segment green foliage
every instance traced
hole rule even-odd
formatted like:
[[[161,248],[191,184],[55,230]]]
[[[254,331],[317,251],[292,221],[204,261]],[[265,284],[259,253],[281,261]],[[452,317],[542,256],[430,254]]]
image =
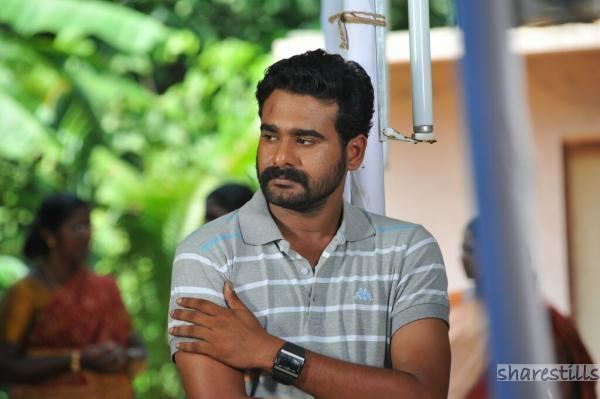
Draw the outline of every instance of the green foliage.
[[[113,0],[114,2],[123,4],[145,13],[151,14],[170,25],[177,26],[182,26],[192,31],[205,42],[229,38],[235,38],[254,43],[261,47],[265,52],[269,51],[273,40],[284,35],[291,29],[319,29],[320,0],[173,0],[161,1],[133,0]]]
[[[15,281],[21,278],[26,275],[27,271],[27,266],[25,265],[17,258],[9,256],[0,256],[0,265],[2,265],[2,268],[0,268],[0,296],[2,295],[5,289]]]
[[[269,51],[273,40],[283,36],[291,29],[320,29],[320,8],[322,0],[177,0],[159,1],[135,0],[112,0],[114,1],[153,15],[169,24],[184,27],[194,32],[204,41],[232,37],[255,43],[262,47],[265,51]],[[455,19],[452,0],[430,0],[430,22],[432,27],[452,25]],[[391,30],[408,30],[408,0],[389,0],[389,17]]]
[[[175,370],[170,362],[166,338],[166,316],[169,294],[171,263],[175,247],[182,237],[202,223],[204,196],[217,184],[225,180],[239,180],[255,186],[253,169],[257,120],[253,89],[268,63],[265,53],[255,45],[233,39],[205,44],[200,52],[198,39],[188,31],[170,28],[155,19],[119,5],[97,1],[55,0],[20,0],[7,2],[0,11],[0,158],[0,253],[8,255],[0,257],[0,292],[25,273],[25,266],[18,261],[24,233],[41,198],[54,191],[73,190],[94,203],[93,221],[94,231],[92,263],[97,272],[115,274],[136,328],[150,351],[148,367],[134,382],[139,397],[174,398],[183,395]],[[171,66],[174,59],[187,65],[182,78],[158,91],[156,76]]]
[[[430,26],[433,27],[447,26],[455,24],[455,17],[453,5],[454,4],[453,0],[429,0],[430,10]],[[389,11],[389,18],[391,22],[391,30],[404,30],[408,29],[408,0],[390,0]]]

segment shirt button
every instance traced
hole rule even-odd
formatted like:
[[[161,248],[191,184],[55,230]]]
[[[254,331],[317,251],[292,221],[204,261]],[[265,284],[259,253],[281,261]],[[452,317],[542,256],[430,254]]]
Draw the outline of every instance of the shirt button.
[[[309,270],[307,268],[303,268],[302,270],[301,268],[301,273],[305,275],[308,274]]]

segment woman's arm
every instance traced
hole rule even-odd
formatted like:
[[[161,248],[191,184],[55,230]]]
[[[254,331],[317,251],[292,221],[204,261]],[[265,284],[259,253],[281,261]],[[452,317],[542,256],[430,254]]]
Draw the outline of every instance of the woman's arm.
[[[14,344],[2,343],[0,346],[0,380],[5,383],[22,383],[37,382],[67,371],[71,370],[71,355],[67,355],[51,356],[35,358],[21,355],[18,346]]]
[[[35,310],[33,290],[29,280],[25,279],[18,282],[8,289],[0,305],[0,378],[1,382],[16,383],[34,382],[42,380],[69,370],[71,366],[71,355],[67,353],[63,355],[49,356],[38,358],[26,357],[23,344],[26,340],[26,335],[34,315]]]

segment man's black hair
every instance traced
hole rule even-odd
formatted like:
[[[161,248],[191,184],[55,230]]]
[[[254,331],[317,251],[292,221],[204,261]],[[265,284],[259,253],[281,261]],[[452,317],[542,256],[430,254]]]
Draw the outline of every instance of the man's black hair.
[[[264,103],[274,90],[279,89],[296,94],[312,96],[325,102],[336,103],[338,108],[335,126],[343,145],[353,138],[360,134],[367,136],[372,125],[371,121],[374,111],[374,93],[370,78],[363,68],[357,62],[344,60],[340,55],[327,53],[322,49],[310,51],[281,60],[270,66],[266,71],[263,80],[259,82],[256,92],[256,96],[259,106],[259,115],[262,116],[262,109]]]

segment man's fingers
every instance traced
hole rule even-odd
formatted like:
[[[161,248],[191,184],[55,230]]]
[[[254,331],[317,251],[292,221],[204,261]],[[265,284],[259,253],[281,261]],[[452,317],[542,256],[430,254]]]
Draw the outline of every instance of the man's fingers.
[[[180,326],[169,328],[169,333],[174,336],[199,339],[206,341],[209,335],[210,330],[204,326],[188,325],[184,325]]]
[[[238,297],[233,288],[232,284],[228,280],[224,286],[224,297],[229,308],[232,309],[247,309],[245,305],[241,301]]]
[[[192,310],[176,309],[171,312],[171,317],[176,320],[184,321],[209,328],[212,328],[214,320],[214,316],[204,313],[200,311]]]
[[[209,301],[196,298],[182,297],[177,299],[176,303],[180,306],[185,308],[194,309],[210,315],[215,315],[220,313],[223,308]]]
[[[211,351],[210,350],[211,347],[209,342],[199,341],[197,342],[180,342],[176,344],[177,349],[181,351],[193,353],[200,354],[210,355]]]

